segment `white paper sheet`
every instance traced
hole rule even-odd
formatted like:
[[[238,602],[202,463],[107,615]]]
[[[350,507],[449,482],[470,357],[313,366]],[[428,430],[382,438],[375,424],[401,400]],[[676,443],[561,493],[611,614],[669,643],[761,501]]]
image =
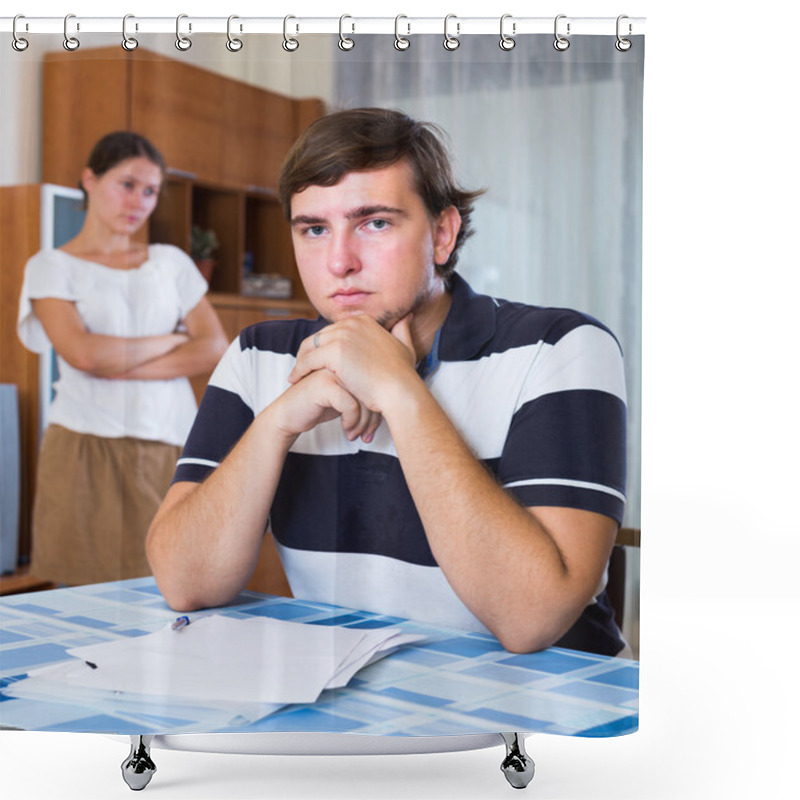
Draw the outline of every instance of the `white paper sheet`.
[[[153,634],[76,648],[67,651],[78,660],[33,670],[28,678],[9,688],[27,696],[47,696],[68,688],[72,702],[78,696],[97,704],[112,693],[115,703],[182,705],[217,709],[233,716],[257,719],[289,703],[313,703],[324,689],[344,687],[358,670],[404,645],[425,637],[405,634],[398,628],[363,630],[289,622],[261,617],[243,620],[217,615],[197,619],[177,631],[169,625]]]

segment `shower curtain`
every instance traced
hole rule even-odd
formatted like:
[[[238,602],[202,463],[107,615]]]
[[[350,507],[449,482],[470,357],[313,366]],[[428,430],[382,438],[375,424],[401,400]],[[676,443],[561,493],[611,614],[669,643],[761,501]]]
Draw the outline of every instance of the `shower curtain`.
[[[326,113],[362,107],[397,109],[443,129],[461,185],[487,189],[474,211],[475,234],[465,243],[457,271],[477,293],[529,305],[577,309],[611,329],[624,355],[627,431],[624,531],[623,632],[630,647],[609,680],[591,677],[600,667],[570,649],[551,649],[538,667],[510,654],[481,632],[459,646],[406,649],[368,668],[377,692],[386,664],[405,662],[409,678],[406,687],[387,689],[382,704],[330,690],[318,706],[248,709],[238,721],[221,711],[207,730],[245,731],[354,730],[368,718],[373,730],[395,736],[448,735],[512,729],[544,731],[602,736],[636,731],[638,686],[638,534],[640,526],[642,108],[644,36],[632,36],[632,47],[615,47],[613,23],[608,34],[574,36],[564,48],[552,34],[525,35],[500,48],[498,34],[466,35],[450,50],[439,35],[410,35],[410,47],[395,47],[397,36],[344,31],[341,35],[292,33],[256,35],[183,32],[191,46],[177,48],[175,34],[139,34],[137,46],[124,54],[118,34],[80,34],[80,48],[65,48],[63,35],[32,35],[29,48],[17,52],[3,36],[2,107],[20,109],[3,120],[2,182],[5,208],[11,208],[13,187],[53,182],[64,189],[47,209],[38,190],[17,219],[15,235],[26,240],[14,254],[33,255],[48,212],[72,200],[88,144],[107,132],[130,127],[147,136],[164,152],[168,169],[163,193],[148,229],[149,242],[173,245],[200,261],[200,237],[211,233],[215,242],[209,297],[230,339],[261,316],[282,320],[314,316],[293,261],[290,237],[276,197],[276,175],[288,148],[308,123]],[[41,646],[73,649],[155,633],[163,625],[166,606],[156,586],[144,576],[131,583],[105,582],[77,587],[62,607],[33,592],[3,608],[3,725],[32,729],[130,733],[149,720],[153,730],[198,731],[186,703],[145,695],[107,707],[108,713],[17,718],[13,710],[22,702],[58,703],[52,684],[25,694],[26,668],[48,664],[21,656],[27,640],[42,634],[42,608],[58,640]],[[370,630],[404,622],[385,610],[353,609],[333,615],[314,597],[304,605],[257,605],[261,592],[280,596],[287,588],[268,543],[239,614],[236,604],[221,610],[221,619],[267,618]],[[599,686],[617,691],[613,702],[628,706],[630,713],[573,727],[570,716]],[[509,676],[530,688],[527,699],[515,694],[512,707],[492,706],[490,689]],[[536,681],[570,673],[558,690],[571,701],[566,711],[554,711]],[[421,698],[433,705],[453,705],[447,723],[397,711]],[[17,563],[24,566],[30,553],[31,463]],[[39,432],[33,422],[39,398],[28,396],[26,445],[34,461]],[[3,278],[3,303],[20,289],[22,263],[16,263],[14,277]],[[80,228],[80,217],[72,229],[40,245],[58,248]],[[49,351],[40,381],[58,380]],[[426,637],[432,631],[410,620],[403,632]],[[70,702],[98,708],[96,696],[73,695]],[[199,398],[208,379],[207,374],[192,381]],[[429,671],[413,680],[421,663]]]

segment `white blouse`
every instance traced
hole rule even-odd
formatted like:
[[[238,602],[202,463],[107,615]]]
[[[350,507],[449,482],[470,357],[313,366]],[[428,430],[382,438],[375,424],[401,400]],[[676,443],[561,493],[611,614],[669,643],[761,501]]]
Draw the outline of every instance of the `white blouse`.
[[[207,284],[188,255],[172,245],[149,245],[147,260],[136,269],[119,270],[79,258],[59,250],[43,250],[32,257],[26,265],[18,317],[18,335],[27,348],[38,353],[46,353],[51,344],[31,304],[31,299],[56,298],[74,302],[88,332],[123,337],[143,337],[173,333],[207,292]],[[186,377],[164,380],[115,380],[97,377],[71,367],[63,358],[57,357],[59,378],[55,385],[55,398],[50,409],[48,422],[58,424],[77,432],[113,438],[126,436],[183,445],[197,410],[190,383]]]

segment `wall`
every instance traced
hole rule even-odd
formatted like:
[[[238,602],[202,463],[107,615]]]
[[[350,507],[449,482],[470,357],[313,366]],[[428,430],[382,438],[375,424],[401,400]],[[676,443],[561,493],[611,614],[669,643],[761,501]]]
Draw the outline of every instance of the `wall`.
[[[3,55],[0,73],[0,103],[4,111],[0,116],[0,185],[10,185],[35,182],[39,182],[41,169],[41,63],[28,59],[16,61]]]

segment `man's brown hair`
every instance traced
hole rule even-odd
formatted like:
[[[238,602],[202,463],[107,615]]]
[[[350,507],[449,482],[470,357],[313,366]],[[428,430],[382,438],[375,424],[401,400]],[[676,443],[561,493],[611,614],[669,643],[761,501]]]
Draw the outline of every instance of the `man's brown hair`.
[[[465,240],[472,234],[471,217],[474,201],[484,191],[466,191],[456,183],[441,129],[431,123],[417,121],[402,112],[379,108],[361,108],[333,113],[317,120],[309,126],[293,146],[283,164],[279,184],[279,196],[287,220],[291,220],[291,197],[311,186],[335,186],[350,172],[373,170],[390,166],[405,159],[411,166],[417,192],[421,197],[431,218],[435,219],[448,207],[453,206],[460,212],[462,223],[454,248],[447,262],[436,267],[442,277],[447,278],[454,272],[459,250]]]

